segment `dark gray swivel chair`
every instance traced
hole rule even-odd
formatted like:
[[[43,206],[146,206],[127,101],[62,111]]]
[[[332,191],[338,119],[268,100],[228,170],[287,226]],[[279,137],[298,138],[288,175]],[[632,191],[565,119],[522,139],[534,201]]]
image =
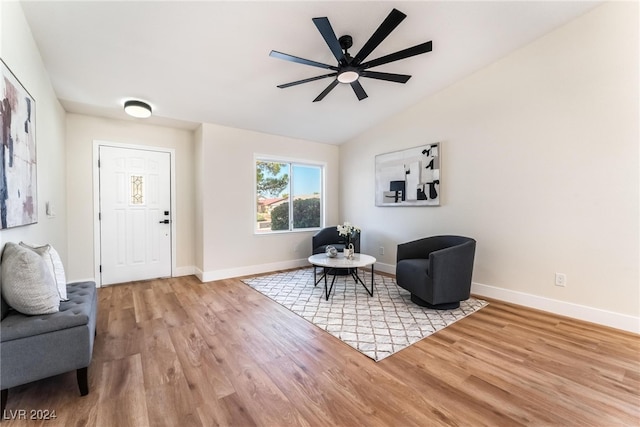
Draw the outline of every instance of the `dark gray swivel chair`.
[[[399,286],[411,292],[411,300],[418,305],[436,309],[451,309],[459,307],[461,301],[470,298],[470,292],[476,241],[471,238],[459,236],[444,235],[429,237],[405,243],[399,244],[397,248],[396,281]]]
[[[333,226],[324,228],[316,233],[312,238],[312,254],[318,254],[325,253],[327,246],[333,246],[340,252],[344,251],[346,243],[346,238],[338,234],[337,226]],[[356,253],[360,253],[360,233],[356,233],[351,242],[354,246],[354,250]]]
[[[326,246],[332,246],[336,248],[338,252],[343,252],[347,244],[346,237],[339,235],[337,228],[337,226],[333,226],[324,228],[316,233],[312,238],[312,254],[322,254],[326,252]],[[354,252],[360,253],[360,233],[358,232],[352,237],[351,242],[354,247]],[[349,274],[350,269],[331,269],[329,270],[325,269],[325,272],[331,271],[331,274],[340,275],[344,275]]]

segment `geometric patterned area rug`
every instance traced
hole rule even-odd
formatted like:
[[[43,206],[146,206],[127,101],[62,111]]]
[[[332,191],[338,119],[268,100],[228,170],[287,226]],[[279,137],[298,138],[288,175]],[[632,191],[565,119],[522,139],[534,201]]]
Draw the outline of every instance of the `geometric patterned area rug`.
[[[409,292],[397,286],[393,278],[376,274],[374,278],[375,283],[373,296],[371,298],[361,284],[355,283],[351,276],[337,276],[334,287],[330,294],[329,301],[325,300],[323,281],[314,287],[313,267],[245,279],[244,283],[334,336],[374,360],[379,361],[444,328],[486,306],[487,302],[472,297],[466,301],[462,301],[459,308],[450,310],[434,310],[419,306],[411,302]],[[371,273],[366,271],[359,271],[366,283],[370,287]]]

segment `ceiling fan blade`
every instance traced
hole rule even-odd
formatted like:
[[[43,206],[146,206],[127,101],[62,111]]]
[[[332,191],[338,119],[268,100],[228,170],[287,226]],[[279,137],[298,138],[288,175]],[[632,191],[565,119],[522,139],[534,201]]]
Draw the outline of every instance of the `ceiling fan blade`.
[[[394,8],[370,38],[356,55],[352,64],[356,65],[360,64],[406,17],[405,14]]]
[[[366,93],[358,80],[356,80],[350,83],[350,84],[354,91],[356,95],[360,101],[368,97]]]
[[[339,42],[331,25],[327,17],[321,17],[319,18],[314,18],[312,19],[330,49],[338,62],[343,65],[346,65],[346,59]]]
[[[413,56],[425,53],[432,51],[432,41],[429,41],[385,56],[384,56],[362,64],[359,66],[363,69],[365,69],[385,64],[391,62],[401,60]]]
[[[316,67],[328,69],[338,70],[338,67],[313,61],[287,54],[272,50],[269,55],[270,56],[276,58],[285,60],[305,65],[315,66]]]
[[[339,83],[337,79],[336,79],[319,95],[313,101],[313,102],[317,102],[320,101]]]
[[[329,77],[332,77],[337,75],[337,73],[331,73],[329,74],[323,75],[305,79],[285,84],[279,85],[276,87],[281,88],[286,88],[297,85],[313,81],[318,80]]]
[[[360,74],[361,77],[364,77],[376,79],[388,81],[400,83],[406,83],[411,77],[411,75],[396,74],[392,73],[387,73],[371,71],[364,70]]]

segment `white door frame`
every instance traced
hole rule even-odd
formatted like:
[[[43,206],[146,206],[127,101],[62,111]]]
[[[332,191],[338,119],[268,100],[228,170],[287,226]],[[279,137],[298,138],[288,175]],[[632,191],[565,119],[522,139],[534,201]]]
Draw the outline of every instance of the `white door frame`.
[[[176,208],[175,159],[175,149],[169,148],[119,143],[101,140],[93,140],[93,206],[94,228],[94,275],[98,287],[102,287],[102,278],[100,270],[101,258],[101,239],[99,214],[100,212],[100,171],[98,165],[100,146],[106,146],[118,148],[161,152],[170,154],[170,189],[171,193],[170,197],[171,221],[170,225],[171,235],[171,277],[174,277],[176,269],[176,224],[178,217]]]

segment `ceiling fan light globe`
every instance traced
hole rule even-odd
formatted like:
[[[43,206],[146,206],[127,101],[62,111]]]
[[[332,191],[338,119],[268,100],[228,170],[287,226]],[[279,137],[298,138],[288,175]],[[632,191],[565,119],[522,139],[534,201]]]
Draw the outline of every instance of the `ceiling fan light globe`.
[[[152,112],[151,106],[141,101],[131,100],[125,102],[124,107],[125,112],[129,115],[133,117],[140,118],[147,118],[151,116]]]
[[[341,73],[337,76],[337,80],[341,83],[347,84],[355,81],[358,80],[359,76],[358,72],[351,70],[347,71],[345,71]]]

